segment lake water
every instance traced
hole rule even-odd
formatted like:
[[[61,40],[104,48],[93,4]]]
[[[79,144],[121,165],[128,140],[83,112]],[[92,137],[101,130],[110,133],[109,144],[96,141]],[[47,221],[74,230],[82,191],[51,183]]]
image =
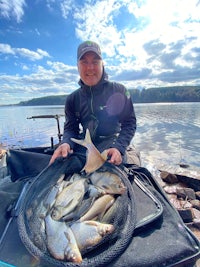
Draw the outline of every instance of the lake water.
[[[150,161],[166,160],[177,164],[181,162],[191,164],[200,167],[200,117],[200,103],[156,103],[151,104],[134,104],[137,120],[137,132],[132,141],[141,154],[142,159],[144,158]],[[53,137],[54,143],[58,143],[58,135],[57,122],[55,118],[27,119],[28,117],[44,115],[53,115],[60,114],[64,115],[64,106],[47,106],[19,107],[11,106],[9,107],[0,107],[0,144],[6,147],[21,147],[38,146],[42,145],[46,146],[50,146],[50,137]],[[63,130],[64,116],[59,119],[61,131]]]

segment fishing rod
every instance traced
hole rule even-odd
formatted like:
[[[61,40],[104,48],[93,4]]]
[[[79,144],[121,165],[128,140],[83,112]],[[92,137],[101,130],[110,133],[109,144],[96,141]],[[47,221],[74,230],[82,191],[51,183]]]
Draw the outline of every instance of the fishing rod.
[[[60,117],[62,117],[65,115],[61,114],[57,114],[53,115],[42,115],[27,117],[27,119],[41,119],[52,118],[56,119],[57,125],[58,134],[57,134],[58,136],[59,144],[61,143],[61,139],[62,135],[60,129],[60,120],[59,122]],[[53,138],[51,138],[51,146],[53,149]]]

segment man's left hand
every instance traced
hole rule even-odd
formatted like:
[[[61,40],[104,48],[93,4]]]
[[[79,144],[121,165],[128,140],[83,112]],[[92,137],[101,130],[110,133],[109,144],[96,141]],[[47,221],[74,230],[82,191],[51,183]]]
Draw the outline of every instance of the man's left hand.
[[[107,153],[108,157],[109,157],[111,158],[107,161],[116,165],[120,165],[122,162],[122,158],[121,154],[118,149],[114,148],[111,148],[107,149]]]

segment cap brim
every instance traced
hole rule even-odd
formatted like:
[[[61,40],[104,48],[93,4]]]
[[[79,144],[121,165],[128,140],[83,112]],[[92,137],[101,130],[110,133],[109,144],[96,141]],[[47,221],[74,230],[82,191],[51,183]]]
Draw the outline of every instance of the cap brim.
[[[94,52],[101,60],[102,58],[100,54],[99,54],[95,48],[89,47],[87,48],[79,55],[78,60],[78,61],[81,60],[81,59],[84,55],[85,54],[88,52]]]

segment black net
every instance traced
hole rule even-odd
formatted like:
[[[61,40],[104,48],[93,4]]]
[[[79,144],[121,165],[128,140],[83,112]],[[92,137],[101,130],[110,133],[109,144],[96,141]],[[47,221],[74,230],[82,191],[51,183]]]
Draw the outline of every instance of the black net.
[[[20,236],[23,243],[30,253],[37,257],[39,257],[44,266],[88,266],[86,267],[104,266],[122,254],[127,247],[131,240],[134,232],[136,215],[135,212],[133,188],[127,177],[126,173],[119,168],[108,163],[106,163],[96,172],[96,175],[115,175],[120,178],[121,181],[125,188],[124,192],[118,194],[115,191],[114,198],[114,203],[108,211],[102,216],[97,219],[99,223],[108,224],[113,226],[114,230],[105,235],[102,239],[93,246],[89,246],[81,251],[82,259],[82,263],[77,263],[71,262],[65,259],[56,259],[49,251],[47,243],[47,234],[45,226],[45,219],[52,209],[51,205],[44,205],[44,201],[47,197],[60,178],[63,177],[65,181],[70,180],[74,173],[87,180],[87,183],[90,183],[95,174],[87,176],[80,173],[85,163],[85,159],[79,155],[74,154],[65,159],[58,160],[53,164],[45,169],[45,170],[32,180],[22,202],[19,213],[18,220],[18,227]],[[73,224],[80,220],[83,213],[79,213],[81,215],[73,214],[72,219],[65,220],[64,218],[60,218],[59,221],[72,228]],[[88,196],[88,190],[84,195],[84,201]]]

